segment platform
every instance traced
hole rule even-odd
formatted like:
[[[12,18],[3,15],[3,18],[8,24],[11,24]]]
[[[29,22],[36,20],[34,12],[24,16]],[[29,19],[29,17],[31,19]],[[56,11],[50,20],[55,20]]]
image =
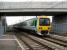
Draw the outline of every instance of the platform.
[[[1,36],[0,37],[0,50],[22,50],[22,49],[19,45],[14,35],[3,35]]]

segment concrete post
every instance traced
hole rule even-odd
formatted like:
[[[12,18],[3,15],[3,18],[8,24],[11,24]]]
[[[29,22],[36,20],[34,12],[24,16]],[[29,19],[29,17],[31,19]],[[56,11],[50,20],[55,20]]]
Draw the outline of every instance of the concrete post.
[[[6,31],[6,22],[5,17],[1,16],[0,19],[0,36],[4,34]]]
[[[2,24],[2,17],[0,17],[0,36],[4,34],[4,28]]]

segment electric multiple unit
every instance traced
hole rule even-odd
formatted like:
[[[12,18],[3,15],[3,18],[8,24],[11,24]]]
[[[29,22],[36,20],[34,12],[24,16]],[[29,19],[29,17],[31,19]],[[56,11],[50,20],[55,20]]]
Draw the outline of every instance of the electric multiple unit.
[[[38,16],[37,19],[38,17],[37,22],[38,20],[37,25],[37,33],[40,35],[44,35],[49,34],[49,33],[51,29],[50,18],[47,17],[49,16]]]
[[[50,17],[49,19],[48,16],[37,16],[36,18],[30,19],[23,22],[17,25],[16,27],[18,27],[22,29],[26,29],[27,30],[37,32],[34,34],[43,35],[49,34],[49,33],[51,29]]]

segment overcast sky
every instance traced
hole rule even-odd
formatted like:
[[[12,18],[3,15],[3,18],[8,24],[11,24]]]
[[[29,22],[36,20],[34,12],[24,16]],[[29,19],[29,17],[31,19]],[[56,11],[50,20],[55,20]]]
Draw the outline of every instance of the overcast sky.
[[[6,17],[7,25],[12,25],[17,23],[22,22],[29,19],[34,18],[37,16],[8,16]]]
[[[56,2],[67,1],[67,0],[0,0],[0,2],[26,2],[30,1],[39,2]]]
[[[29,19],[34,18],[36,18],[36,16],[8,16],[6,17],[7,25],[12,25],[17,23],[22,22]],[[52,16],[47,16],[49,17],[51,22],[52,22]]]

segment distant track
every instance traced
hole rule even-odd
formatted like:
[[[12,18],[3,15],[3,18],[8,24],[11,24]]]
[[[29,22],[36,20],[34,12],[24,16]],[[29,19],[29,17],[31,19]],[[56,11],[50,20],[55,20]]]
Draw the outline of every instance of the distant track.
[[[67,37],[56,35],[51,34],[49,35],[51,38],[55,38],[54,39],[62,41],[67,43]]]
[[[67,47],[67,43],[62,41],[61,40],[49,37],[45,38],[44,36],[43,39],[54,43],[58,44],[62,46]]]

